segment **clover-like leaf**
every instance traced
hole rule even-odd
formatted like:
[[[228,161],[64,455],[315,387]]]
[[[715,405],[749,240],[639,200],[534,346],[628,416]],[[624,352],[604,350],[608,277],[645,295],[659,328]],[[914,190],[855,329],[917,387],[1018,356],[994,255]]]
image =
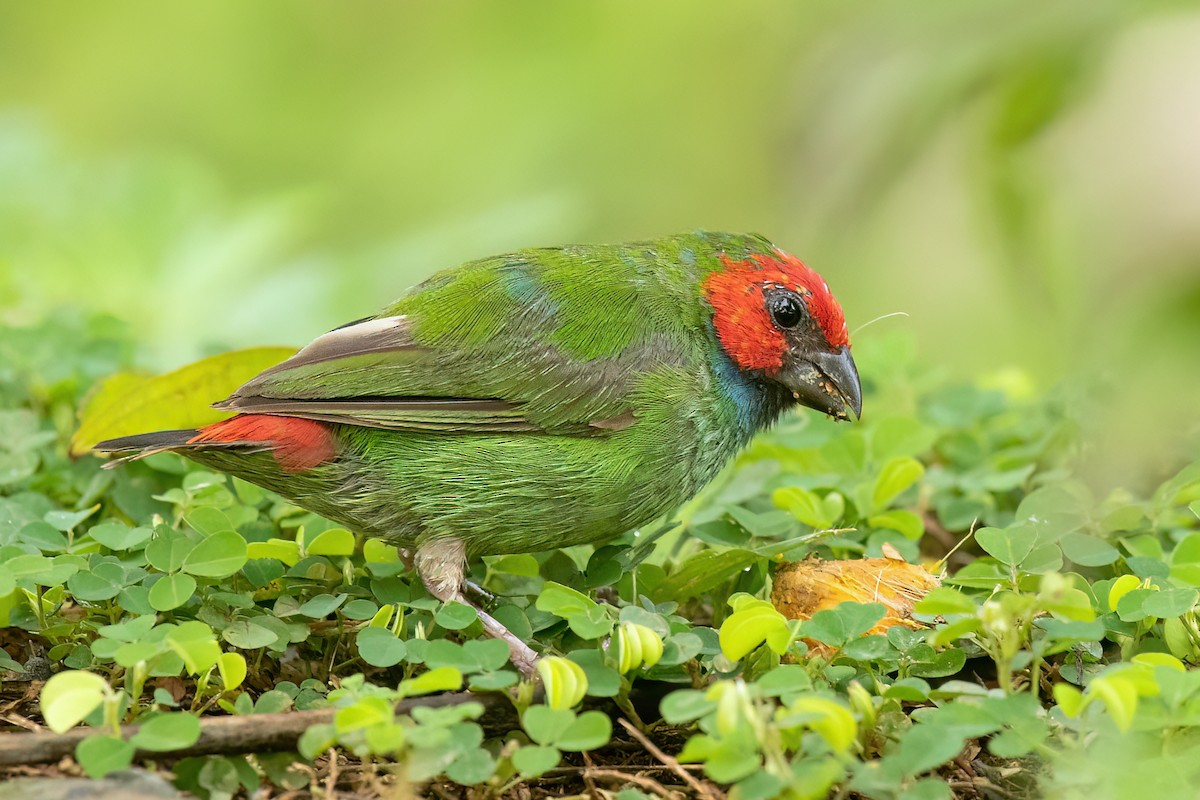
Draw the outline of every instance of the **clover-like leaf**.
[[[187,573],[198,576],[213,578],[222,578],[233,574],[242,568],[248,559],[247,544],[244,538],[235,531],[230,530],[210,535],[196,545],[183,560],[181,567]]]
[[[41,690],[40,703],[43,718],[46,724],[53,732],[61,734],[75,726],[103,703],[105,698],[111,691],[107,681],[95,673],[79,670],[71,670],[54,674]]]

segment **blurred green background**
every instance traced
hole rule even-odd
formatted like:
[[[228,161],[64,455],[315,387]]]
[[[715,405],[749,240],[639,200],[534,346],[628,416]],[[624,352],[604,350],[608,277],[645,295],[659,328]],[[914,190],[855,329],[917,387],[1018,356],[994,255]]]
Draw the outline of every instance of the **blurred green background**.
[[[1095,400],[1090,439],[1104,473],[1165,470],[1200,432],[1200,9],[1186,3],[1071,0],[1056,2],[659,2],[359,3],[218,1],[5,4],[0,13],[0,305],[5,323],[20,325],[65,305],[108,311],[133,326],[145,366],[162,370],[223,347],[299,343],[343,321],[371,313],[431,271],[468,259],[524,246],[643,238],[698,228],[761,231],[820,270],[841,298],[852,327],[899,310],[855,339],[878,373],[897,350],[872,345],[907,330],[916,367],[994,382],[1018,393],[1070,386]]]

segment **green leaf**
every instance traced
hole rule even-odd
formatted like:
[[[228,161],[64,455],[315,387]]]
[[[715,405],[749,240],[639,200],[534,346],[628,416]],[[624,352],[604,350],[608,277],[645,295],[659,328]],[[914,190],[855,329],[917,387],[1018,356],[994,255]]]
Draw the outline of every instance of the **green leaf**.
[[[396,546],[380,539],[370,538],[363,543],[363,555],[365,563],[395,563],[400,561],[399,554]]]
[[[183,660],[188,671],[194,675],[198,675],[216,664],[221,654],[212,629],[205,623],[198,621],[188,621],[177,626],[166,634],[166,642]]]
[[[1125,622],[1136,622],[1146,618],[1149,614],[1144,608],[1144,603],[1152,595],[1156,593],[1153,589],[1137,588],[1120,595],[1115,609],[1120,619]],[[1118,586],[1114,582],[1114,589]],[[1122,576],[1132,578],[1134,576]]]
[[[737,661],[765,642],[775,652],[781,654],[787,650],[792,640],[792,626],[787,619],[768,603],[756,603],[741,608],[726,618],[719,631],[719,644],[724,655],[732,661]]]
[[[3,565],[10,576],[17,580],[26,579],[32,579],[52,569],[52,561],[44,555],[24,554],[10,557],[8,561]],[[65,582],[70,573],[62,578]]]
[[[834,752],[844,754],[851,748],[857,737],[858,725],[851,711],[841,704],[831,699],[815,695],[804,695],[792,701],[787,707],[787,715],[781,724],[786,726],[794,719],[820,735]]]
[[[448,630],[461,630],[469,626],[479,618],[475,609],[462,603],[450,601],[437,611],[434,618],[437,624]]]
[[[596,606],[595,602],[585,595],[575,590],[552,581],[547,581],[537,600],[536,609],[548,612],[564,618],[581,613]]]
[[[565,733],[576,720],[576,715],[569,709],[554,709],[544,705],[531,705],[522,716],[522,724],[526,732],[535,743],[543,745],[554,745]]]
[[[170,651],[169,646],[163,641],[140,641],[120,645],[111,656],[118,665],[128,668],[133,668],[140,661],[148,662],[160,655]],[[97,656],[102,656],[96,651],[100,642],[95,642],[92,647]]]
[[[496,767],[496,762],[492,755],[486,750],[477,747],[460,754],[446,770],[447,777],[461,785],[467,786],[482,783],[494,774]]]
[[[1080,621],[1088,621],[1095,618],[1095,613],[1091,600],[1087,594],[1081,590],[1073,588],[1067,588],[1045,602],[1045,609],[1058,617]]]
[[[1050,617],[1043,617],[1036,620],[1034,624],[1038,627],[1046,631],[1048,639],[1064,642],[1091,641],[1102,641],[1106,631],[1103,621],[1098,619],[1086,620],[1063,620]]]
[[[1138,704],[1138,690],[1136,684],[1119,674],[1100,675],[1089,684],[1085,696],[1096,696],[1101,700],[1117,728],[1122,732],[1126,732],[1132,727]]]
[[[44,516],[44,521],[59,531],[67,532],[73,529],[98,510],[101,506],[95,505],[90,508],[75,512],[58,510],[47,512]]]
[[[150,589],[148,597],[149,603],[156,611],[167,611],[180,607],[190,600],[197,588],[197,582],[192,576],[181,573],[166,575],[160,578]]]
[[[681,689],[672,692],[665,696],[660,703],[660,712],[663,718],[668,724],[677,725],[688,723],[700,718],[707,714],[716,708],[716,703],[707,697],[705,692],[692,689]]]
[[[1161,618],[1177,617],[1191,610],[1200,596],[1196,589],[1188,588],[1184,589],[1165,589],[1151,593],[1145,597],[1142,603],[1142,609],[1146,614]]]
[[[801,522],[815,529],[821,530],[832,527],[836,520],[827,515],[825,506],[822,498],[814,492],[800,487],[783,487],[774,491],[772,495],[772,501],[776,507],[788,512]]]
[[[608,743],[612,734],[612,722],[608,715],[602,712],[593,710],[580,713],[555,741],[556,746],[562,750],[573,752],[598,749]]]
[[[106,562],[95,565],[92,569],[74,573],[67,581],[67,587],[76,599],[92,602],[107,600],[117,596],[125,585],[125,570],[118,563]]]
[[[810,690],[812,686],[812,680],[803,666],[796,664],[786,664],[774,668],[764,674],[756,681],[755,686],[759,693],[767,697],[786,697],[793,694]],[[666,704],[664,699],[664,714]]]
[[[931,688],[927,681],[917,677],[907,677],[896,681],[884,691],[883,696],[889,698],[907,702],[917,703],[926,702],[929,698]]]
[[[322,532],[306,545],[305,550],[308,555],[343,556],[349,556],[353,554],[355,549],[355,542],[354,535],[348,530],[344,528],[332,528]]]
[[[356,636],[356,641],[360,657],[367,663],[373,666],[384,668],[392,666],[403,660],[409,650],[404,641],[398,638],[388,628],[370,627],[360,629]]]
[[[873,512],[883,511],[894,499],[918,481],[924,473],[924,466],[914,458],[907,456],[897,456],[887,461],[875,478],[871,498]]]
[[[71,455],[83,455],[101,440],[151,431],[196,428],[218,421],[229,415],[210,408],[212,399],[228,396],[239,386],[263,370],[291,356],[295,352],[293,348],[262,347],[231,352],[207,358],[169,373],[151,378],[126,373],[109,378],[91,395],[80,413],[81,423],[70,442]]]
[[[43,719],[52,732],[60,734],[72,728],[99,707],[111,690],[104,678],[88,671],[71,670],[52,675],[41,690],[40,703]]]
[[[617,669],[606,664],[604,652],[593,649],[572,650],[568,657],[582,668],[587,680],[587,695],[594,697],[614,697],[619,694],[621,687],[621,676]]]
[[[1062,552],[1058,544],[1053,542],[1035,547],[1028,556],[1023,559],[1020,565],[1022,571],[1034,574],[1042,574],[1059,571],[1063,565]],[[1161,565],[1166,573],[1165,565]]]
[[[801,625],[801,634],[834,647],[840,647],[864,634],[883,618],[887,609],[880,603],[861,604],[847,601],[840,603],[836,608],[819,611]]]
[[[336,595],[318,594],[298,607],[297,613],[313,619],[323,619],[340,607],[348,597],[346,593]]]
[[[261,623],[267,620],[252,619],[238,619],[221,631],[221,637],[227,642],[243,650],[251,650],[269,646],[276,643],[280,638],[278,633],[265,625]]]
[[[553,746],[527,745],[518,749],[512,756],[512,763],[522,777],[529,779],[537,777],[558,765],[561,759],[561,752]]]
[[[908,671],[910,675],[917,677],[938,678],[954,675],[961,671],[965,664],[966,654],[962,650],[955,648],[949,648],[920,658],[915,658],[909,665]]]
[[[972,614],[976,612],[977,606],[972,599],[952,587],[938,587],[933,589],[922,598],[915,606],[914,610],[919,614],[934,615],[960,614],[961,613]]]
[[[196,547],[196,543],[183,534],[161,525],[145,550],[147,561],[154,567],[162,572],[171,573],[178,571],[191,551]]]
[[[724,551],[704,550],[691,557],[680,567],[671,573],[654,592],[655,599],[674,600],[696,597],[710,591],[740,573],[746,567],[758,561],[762,557],[752,551],[741,549],[733,549]]]
[[[1033,550],[1038,540],[1037,530],[1027,526],[1012,526],[1006,529],[982,528],[975,533],[975,538],[981,548],[1002,563],[1011,566],[1019,566],[1022,562]]]
[[[129,618],[118,624],[102,626],[98,629],[98,633],[104,637],[122,642],[136,642],[142,640],[155,626],[157,619],[155,615],[149,614],[144,616]]]
[[[19,533],[20,540],[32,544],[41,551],[61,552],[68,548],[67,535],[45,522],[35,521],[24,526]]]
[[[227,515],[220,510],[209,505],[191,510],[185,517],[185,520],[192,529],[205,536],[209,536],[234,530],[234,526]]]
[[[896,764],[905,775],[914,776],[928,771],[954,758],[962,749],[968,737],[934,724],[916,724],[901,738],[897,747],[884,758],[886,762]],[[978,710],[981,716],[985,712]]]
[[[402,749],[407,739],[405,729],[400,725],[392,723],[386,723],[373,726],[365,730],[363,734],[365,741],[373,754],[386,754],[398,752]]]
[[[373,619],[380,609],[379,605],[373,601],[363,598],[348,601],[342,608],[342,613],[349,619],[360,621]]]
[[[217,664],[218,670],[222,680],[222,684],[225,691],[230,691],[240,686],[247,676],[248,669],[246,659],[240,653],[226,652],[221,654]]]
[[[1120,552],[1105,541],[1097,537],[1077,532],[1072,532],[1064,535],[1059,542],[1063,554],[1071,561],[1080,566],[1091,567],[1105,566],[1113,563],[1120,558]]]
[[[314,759],[332,747],[337,743],[337,730],[332,723],[319,723],[308,727],[297,742],[297,749],[301,755],[310,760]]]
[[[175,712],[154,717],[142,724],[137,732],[131,737],[130,742],[139,749],[158,752],[165,752],[189,747],[199,739],[201,732],[200,721],[195,715],[185,712]]]
[[[868,518],[868,524],[872,527],[898,531],[908,539],[915,540],[920,539],[925,530],[924,520],[916,513],[905,509],[894,509],[883,513],[874,515]]]
[[[153,530],[148,527],[139,527],[131,528],[121,523],[112,521],[106,521],[91,528],[88,533],[93,539],[111,550],[118,551],[131,550],[149,540],[153,534]]]
[[[247,545],[247,559],[274,559],[280,561],[289,566],[295,566],[300,560],[300,548],[297,542],[284,539],[272,538],[265,542],[252,542]]]
[[[90,778],[99,780],[110,773],[128,769],[132,763],[136,748],[133,744],[119,737],[114,736],[94,735],[81,740],[74,751],[76,760]]]
[[[472,661],[473,671],[488,671],[501,669],[509,660],[509,650],[507,644],[501,640],[488,638],[479,640],[468,640],[463,645],[464,654]]]
[[[497,691],[511,687],[518,683],[519,679],[516,674],[510,671],[494,671],[474,674],[469,677],[469,689],[476,692]]]
[[[536,608],[566,619],[573,632],[585,639],[598,639],[610,633],[615,623],[606,607],[603,608],[586,596],[575,590],[548,580],[536,602]]]
[[[1054,684],[1053,691],[1055,702],[1065,715],[1070,718],[1076,718],[1082,710],[1084,700],[1082,692],[1077,688],[1064,682]]]
[[[735,787],[736,797],[740,800],[772,800],[782,796],[787,785],[784,780],[768,772],[762,771],[753,774],[737,783]],[[639,797],[631,798],[624,798],[619,794],[617,800],[652,800],[649,796],[638,793]],[[812,782],[805,780],[802,785],[807,788],[814,788]],[[793,768],[798,770],[803,764],[798,764]]]
[[[1038,489],[1027,495],[1019,504],[1015,517],[1019,521],[1026,520],[1035,530],[1045,533],[1047,538],[1042,539],[1043,543],[1054,540],[1081,527],[1087,521],[1087,510],[1090,500],[1086,489],[1076,483],[1064,483]]]
[[[334,719],[334,725],[339,733],[345,733],[385,723],[390,723],[394,720],[395,714],[393,705],[386,697],[371,696],[360,698],[351,705],[337,709]]]
[[[870,449],[873,460],[881,461],[899,456],[918,456],[930,448],[936,439],[939,431],[909,416],[891,416],[875,420],[870,432]]]
[[[246,541],[236,531],[227,531],[209,536],[194,547],[184,559],[181,566],[183,570],[193,575],[212,578],[220,578],[229,576],[241,569],[248,559]]]
[[[410,696],[445,691],[457,691],[462,687],[463,677],[460,671],[451,667],[438,667],[421,674],[414,678],[403,680],[397,689],[401,696]]]

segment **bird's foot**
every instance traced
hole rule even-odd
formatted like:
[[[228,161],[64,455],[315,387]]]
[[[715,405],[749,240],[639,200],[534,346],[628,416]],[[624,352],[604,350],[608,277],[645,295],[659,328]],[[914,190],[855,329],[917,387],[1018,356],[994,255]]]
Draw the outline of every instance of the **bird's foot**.
[[[511,662],[528,678],[532,678],[536,673],[538,654],[500,622],[467,598],[462,590],[469,587],[476,591],[487,594],[477,586],[464,583],[465,554],[467,550],[460,539],[442,539],[428,542],[417,549],[414,558],[417,570],[431,594],[443,602],[454,601],[464,604],[474,609],[485,631],[491,636],[505,642],[509,646]]]

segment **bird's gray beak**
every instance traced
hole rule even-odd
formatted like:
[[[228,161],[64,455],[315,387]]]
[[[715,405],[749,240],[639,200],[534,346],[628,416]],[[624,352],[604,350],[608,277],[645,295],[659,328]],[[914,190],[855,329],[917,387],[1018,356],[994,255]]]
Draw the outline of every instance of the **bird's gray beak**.
[[[855,363],[848,347],[842,347],[831,353],[819,353],[786,364],[776,379],[792,392],[793,398],[801,404],[827,414],[836,419],[850,419],[849,412],[857,419],[861,417],[861,385]]]

